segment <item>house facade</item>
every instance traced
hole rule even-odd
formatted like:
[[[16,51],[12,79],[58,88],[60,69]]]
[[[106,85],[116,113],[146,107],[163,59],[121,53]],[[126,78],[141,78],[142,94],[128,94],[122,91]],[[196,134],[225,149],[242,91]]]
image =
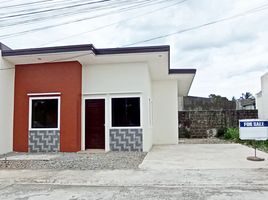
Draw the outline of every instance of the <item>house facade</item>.
[[[170,46],[163,46],[97,49],[92,45],[78,45],[43,48],[13,50],[1,43],[0,69],[0,133],[1,137],[0,144],[0,154],[12,151],[25,152],[75,152],[87,149],[103,149],[107,151],[149,151],[153,144],[176,144],[178,139],[178,97],[187,95],[196,72],[196,69],[170,69]]]
[[[268,119],[268,103],[267,105],[268,99],[268,72],[261,77],[261,90],[260,92],[256,94],[256,101],[257,105],[258,113],[260,119]]]

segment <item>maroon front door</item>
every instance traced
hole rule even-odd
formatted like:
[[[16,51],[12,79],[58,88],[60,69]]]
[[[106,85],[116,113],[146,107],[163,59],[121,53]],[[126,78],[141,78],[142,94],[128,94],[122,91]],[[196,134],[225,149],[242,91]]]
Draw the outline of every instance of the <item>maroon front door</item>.
[[[88,149],[104,149],[105,147],[105,100],[103,99],[90,99],[85,101],[85,148]]]

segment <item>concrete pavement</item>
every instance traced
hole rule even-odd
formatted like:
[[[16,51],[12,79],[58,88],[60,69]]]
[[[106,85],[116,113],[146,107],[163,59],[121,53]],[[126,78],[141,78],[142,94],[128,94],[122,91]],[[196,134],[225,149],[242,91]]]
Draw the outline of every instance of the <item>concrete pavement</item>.
[[[267,161],[260,163],[245,160],[245,156],[252,153],[252,149],[239,145],[216,146],[190,145],[181,146],[182,145],[160,146],[155,146],[143,162],[139,170],[49,170],[0,170],[0,199],[36,199],[40,200],[45,199],[139,199],[208,199],[212,200],[217,199],[239,199],[243,200],[252,199],[256,200],[261,199],[268,199],[268,172]],[[261,155],[267,159],[267,154],[263,153]],[[180,159],[185,159],[185,162],[181,162]],[[232,151],[235,155],[230,156]],[[216,152],[221,150],[222,154]],[[229,157],[229,161],[224,159]],[[236,155],[235,152],[241,152]]]
[[[267,199],[268,195],[268,169],[234,169],[230,170],[222,169],[205,169],[201,170],[190,169],[186,170],[170,170],[166,171],[150,170],[112,170],[100,171],[96,170],[82,171],[75,170],[71,171],[21,170],[0,170],[0,199],[36,199],[40,200],[45,199],[135,199],[216,199],[222,199],[226,200],[233,199],[255,199]]]
[[[140,166],[140,168],[145,169],[167,170],[174,169],[229,169],[252,168],[268,168],[268,154],[261,151],[257,151],[257,156],[264,158],[266,160],[262,162],[258,162],[248,161],[246,158],[254,155],[254,150],[246,146],[239,144],[180,144],[178,145],[162,145],[156,146],[148,153],[143,162]]]

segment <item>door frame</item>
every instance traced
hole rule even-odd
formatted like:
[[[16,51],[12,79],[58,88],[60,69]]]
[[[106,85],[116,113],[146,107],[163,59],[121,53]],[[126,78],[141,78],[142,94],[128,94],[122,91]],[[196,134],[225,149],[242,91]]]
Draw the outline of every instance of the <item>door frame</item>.
[[[82,126],[81,143],[81,150],[86,150],[85,147],[85,116],[85,106],[86,100],[93,99],[103,99],[104,101],[105,106],[104,107],[105,125],[105,152],[110,151],[109,142],[109,135],[108,126],[107,121],[108,123],[107,116],[108,118],[107,112],[108,114],[107,96],[105,95],[87,95],[83,97],[82,102]]]

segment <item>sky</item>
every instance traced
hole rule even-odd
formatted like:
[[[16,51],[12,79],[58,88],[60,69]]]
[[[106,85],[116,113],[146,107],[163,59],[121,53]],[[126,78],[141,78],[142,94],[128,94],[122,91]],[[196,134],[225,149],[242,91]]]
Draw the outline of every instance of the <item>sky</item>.
[[[207,97],[211,94],[221,95],[230,99],[234,96],[238,99],[244,92],[249,92],[254,95],[261,90],[260,77],[268,71],[268,0],[162,0],[68,0],[0,0],[0,41],[13,49],[29,48],[78,44],[92,44],[97,48],[106,48],[134,46],[170,45],[171,57],[171,68],[193,68],[197,70],[189,95]]]

